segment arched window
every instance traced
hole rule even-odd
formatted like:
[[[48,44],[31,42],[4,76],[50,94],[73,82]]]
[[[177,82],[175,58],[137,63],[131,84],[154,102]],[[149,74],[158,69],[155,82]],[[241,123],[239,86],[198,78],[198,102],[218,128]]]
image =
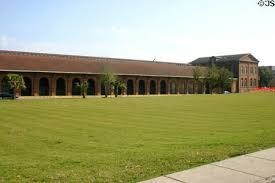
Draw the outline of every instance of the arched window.
[[[244,86],[246,89],[248,85],[247,80],[248,79],[245,79]]]
[[[152,80],[150,82],[150,94],[156,94],[156,81]]]
[[[165,79],[164,81],[163,79],[160,83],[160,94],[167,94],[166,83]]]
[[[176,94],[176,87],[175,82],[171,82],[170,85],[170,94]]]
[[[250,82],[250,87],[253,87],[253,81],[251,77]]]
[[[56,81],[56,95],[59,96],[65,96],[66,94],[66,87],[65,80],[62,78],[58,78]]]
[[[88,83],[87,94],[88,95],[95,95],[95,81],[93,79],[89,79],[87,83]]]
[[[143,80],[139,80],[139,92],[137,92],[141,95],[144,95],[145,93],[145,81]]]
[[[133,95],[134,93],[134,85],[133,80],[129,79],[127,82],[127,95]]]
[[[244,86],[244,83],[242,78],[241,80],[241,88],[245,87]]]
[[[80,87],[79,87],[81,83],[79,79],[75,78],[72,82],[72,95],[81,95]]]
[[[39,84],[39,95],[42,96],[49,96],[49,82],[47,78],[44,77],[40,79]]]
[[[32,80],[28,77],[24,77],[24,79],[23,77],[26,88],[21,90],[21,96],[32,96]]]
[[[241,67],[241,72],[242,76],[244,74],[244,70],[242,65]]]

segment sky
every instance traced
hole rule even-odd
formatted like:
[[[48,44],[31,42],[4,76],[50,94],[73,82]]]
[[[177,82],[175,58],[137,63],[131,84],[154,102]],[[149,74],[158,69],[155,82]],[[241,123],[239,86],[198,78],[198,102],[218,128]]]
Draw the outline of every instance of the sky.
[[[275,65],[275,7],[260,7],[257,0],[156,0],[49,0],[45,1],[29,0],[0,0],[0,49],[4,50],[27,51],[65,54],[137,59],[187,63],[199,57],[246,53],[251,53],[260,61],[260,65]]]

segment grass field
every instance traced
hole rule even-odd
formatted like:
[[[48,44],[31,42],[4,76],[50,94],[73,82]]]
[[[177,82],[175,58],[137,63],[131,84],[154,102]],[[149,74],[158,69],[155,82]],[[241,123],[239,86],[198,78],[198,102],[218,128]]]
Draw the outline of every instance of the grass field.
[[[0,182],[135,182],[212,162],[241,154],[255,151],[261,149],[275,146],[275,93],[259,93],[257,94],[216,95],[194,95],[178,96],[113,98],[35,100],[0,101]]]

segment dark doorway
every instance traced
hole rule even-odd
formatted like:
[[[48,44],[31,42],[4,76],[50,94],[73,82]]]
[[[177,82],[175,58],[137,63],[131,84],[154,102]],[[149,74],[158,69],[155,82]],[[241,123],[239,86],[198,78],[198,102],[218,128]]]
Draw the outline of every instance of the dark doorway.
[[[127,95],[133,95],[134,93],[134,87],[133,80],[128,80],[127,83]]]
[[[89,79],[88,82],[87,95],[95,95],[95,81],[93,79]]]
[[[65,80],[62,78],[58,78],[56,81],[56,95],[59,96],[65,96],[66,94],[66,87]]]
[[[160,94],[166,94],[167,93],[166,88],[166,81],[164,80],[163,79],[160,83]]]
[[[150,94],[156,94],[156,81],[152,80],[150,82]]]
[[[72,82],[72,95],[81,95],[80,87],[79,87],[81,83],[79,79],[75,78]]]
[[[21,96],[32,96],[32,80],[28,77],[24,77],[24,79],[23,77],[26,88],[21,90]]]
[[[39,84],[39,95],[42,96],[49,96],[49,83],[48,79],[44,77],[45,78],[41,78]]]
[[[139,83],[139,94],[141,95],[145,95],[145,81],[144,80],[140,80]]]

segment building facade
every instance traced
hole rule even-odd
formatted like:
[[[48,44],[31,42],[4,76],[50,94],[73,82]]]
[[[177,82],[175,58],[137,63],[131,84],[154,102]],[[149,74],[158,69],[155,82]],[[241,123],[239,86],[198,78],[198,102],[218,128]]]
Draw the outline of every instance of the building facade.
[[[16,73],[22,75],[26,86],[26,90],[18,91],[17,96],[77,96],[81,95],[78,85],[83,82],[88,82],[87,96],[102,95],[105,93],[104,88],[100,80],[102,73],[107,70],[114,72],[120,80],[126,84],[127,88],[125,91],[119,91],[119,94],[128,95],[150,95],[173,94],[190,94],[194,93],[193,69],[198,63],[195,61],[190,64],[160,62],[137,60],[79,56],[50,54],[9,51],[0,51],[0,92],[12,92],[6,85],[4,80],[7,73]],[[247,91],[258,86],[258,61],[254,60],[252,55],[247,55],[247,57],[242,57],[238,64],[234,61],[224,62],[224,66],[229,67],[236,73],[235,78],[235,82],[232,86],[232,92],[242,92]],[[207,68],[205,64],[201,64],[202,80],[198,87],[198,93],[205,93],[206,85],[204,76]],[[110,94],[114,94],[112,90]],[[209,62],[209,56],[207,63]]]
[[[228,55],[222,56],[202,57],[197,59],[190,63],[193,65],[197,65],[211,67],[212,65],[216,65],[220,67],[224,67],[231,71],[233,73],[234,79],[233,84],[231,88],[234,92],[238,92],[240,93],[245,92],[252,91],[259,87],[259,70],[258,66],[259,62],[253,55],[248,53],[249,54]]]

